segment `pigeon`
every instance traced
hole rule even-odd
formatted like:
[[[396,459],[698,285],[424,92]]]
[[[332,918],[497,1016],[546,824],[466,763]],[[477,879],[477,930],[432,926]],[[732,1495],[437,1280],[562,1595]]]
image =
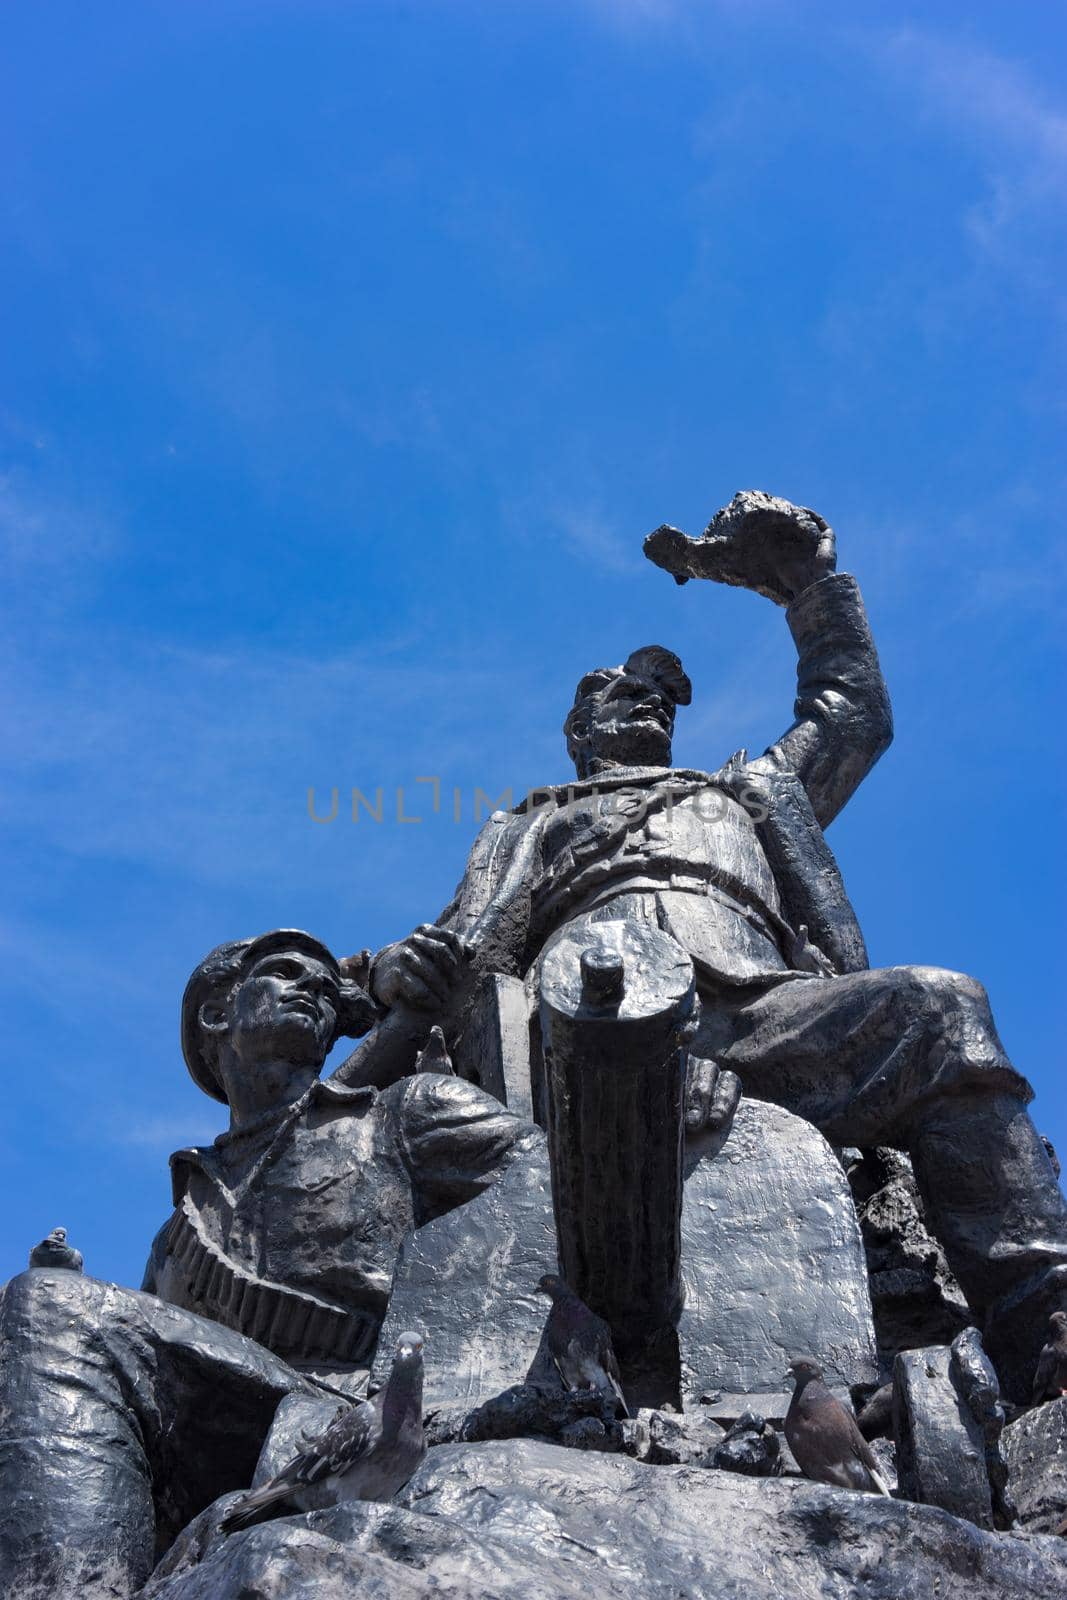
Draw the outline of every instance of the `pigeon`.
[[[537,1290],[549,1296],[553,1303],[547,1325],[547,1345],[566,1390],[598,1390],[613,1393],[624,1416],[631,1416],[622,1391],[620,1374],[608,1324],[593,1312],[569,1287],[562,1278],[554,1274],[546,1274],[538,1281]]]
[[[893,1437],[893,1405],[894,1397],[893,1384],[889,1383],[880,1387],[869,1397],[857,1416],[857,1424],[864,1437],[869,1441],[879,1437]]]
[[[225,1534],[252,1526],[271,1508],[283,1502],[302,1511],[320,1510],[348,1500],[388,1501],[409,1481],[423,1460],[427,1447],[422,1418],[423,1338],[415,1332],[405,1332],[399,1337],[388,1382],[373,1398],[341,1409],[321,1435],[306,1440],[307,1447],[265,1485],[242,1496],[221,1519],[220,1528]]]
[[[1032,1404],[1036,1406],[1047,1400],[1059,1398],[1067,1393],[1067,1312],[1058,1311],[1051,1314],[1049,1321],[1049,1337],[1040,1354],[1035,1374],[1032,1391]]]
[[[454,1067],[445,1040],[443,1031],[437,1024],[431,1028],[427,1042],[417,1057],[414,1069],[415,1073],[429,1072],[449,1075],[454,1073]]]
[[[801,1358],[791,1362],[790,1370],[795,1380],[795,1387],[784,1422],[785,1435],[794,1456],[804,1475],[814,1480],[846,1489],[890,1495],[890,1491],[880,1472],[877,1459],[851,1413],[834,1396],[823,1381],[822,1369],[812,1360]]]
[[[29,1267],[34,1268],[56,1268],[81,1273],[84,1265],[82,1253],[67,1243],[67,1231],[65,1227],[55,1227],[44,1239],[34,1246],[29,1255]]]

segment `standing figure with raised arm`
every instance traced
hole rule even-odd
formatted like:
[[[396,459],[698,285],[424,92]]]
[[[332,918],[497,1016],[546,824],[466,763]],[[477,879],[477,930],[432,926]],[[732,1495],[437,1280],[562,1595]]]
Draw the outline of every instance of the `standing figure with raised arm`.
[[[563,728],[578,780],[537,791],[534,802],[494,814],[480,831],[455,898],[438,922],[464,939],[476,969],[529,977],[555,937],[576,917],[638,918],[669,932],[693,959],[702,1006],[699,1032],[691,1044],[686,1120],[693,1133],[724,1119],[743,1090],[802,1115],[836,1145],[892,1145],[909,1151],[929,1218],[976,1313],[985,1319],[988,1345],[1012,1393],[1026,1397],[1050,1311],[1067,1308],[1067,1207],[1049,1158],[1026,1110],[1033,1091],[1004,1053],[983,987],[969,976],[923,965],[870,970],[864,941],[824,832],[892,740],[890,705],[856,580],[836,571],[835,535],[816,513],[749,491],[718,513],[700,540],[664,526],[646,540],[646,554],[682,583],[696,576],[754,589],[782,606],[799,655],[794,723],[754,761],[741,752],[709,773],[671,766],[675,709],[690,702],[691,684],[676,656],[658,645],[636,650],[619,666],[594,669],[582,678]],[[370,987],[380,1003],[421,1002],[436,976],[430,944],[423,955],[411,942],[380,951],[370,966]]]

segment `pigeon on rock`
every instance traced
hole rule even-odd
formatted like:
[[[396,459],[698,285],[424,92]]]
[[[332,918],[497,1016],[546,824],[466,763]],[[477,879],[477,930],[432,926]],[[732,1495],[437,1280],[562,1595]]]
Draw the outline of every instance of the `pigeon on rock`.
[[[537,1289],[553,1300],[546,1331],[548,1348],[564,1385],[569,1391],[597,1390],[613,1394],[624,1416],[630,1416],[621,1386],[621,1379],[608,1324],[588,1307],[560,1276],[546,1273],[538,1282]]]
[[[388,1501],[403,1487],[422,1463],[427,1447],[422,1418],[423,1338],[410,1332],[400,1335],[388,1382],[373,1398],[342,1409],[321,1435],[307,1440],[307,1447],[266,1484],[241,1496],[220,1522],[221,1531],[228,1533],[252,1526],[271,1508],[283,1502],[302,1511],[320,1510],[348,1500]]]
[[[1067,1393],[1067,1312],[1056,1311],[1049,1318],[1049,1337],[1041,1352],[1035,1374],[1032,1391],[1032,1404],[1036,1406],[1047,1400],[1059,1398]]]
[[[34,1268],[55,1268],[81,1273],[84,1265],[82,1253],[67,1243],[67,1231],[65,1227],[56,1227],[39,1243],[32,1248],[29,1257],[29,1267]]]
[[[795,1387],[784,1422],[784,1431],[792,1453],[805,1476],[816,1481],[847,1489],[891,1495],[880,1471],[878,1461],[851,1413],[831,1392],[824,1382],[821,1369],[814,1361],[799,1358],[791,1363],[790,1370],[795,1380]]]

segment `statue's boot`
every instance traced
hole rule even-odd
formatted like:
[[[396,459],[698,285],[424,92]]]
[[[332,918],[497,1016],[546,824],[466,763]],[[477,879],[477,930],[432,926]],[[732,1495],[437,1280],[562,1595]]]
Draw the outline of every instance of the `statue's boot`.
[[[1051,1311],[1067,1309],[1067,1205],[1047,1150],[1021,1100],[1004,1094],[970,1095],[930,1106],[910,1147],[914,1168],[933,1231],[937,1234],[973,1309],[984,1317],[986,1348],[997,1366],[1006,1395],[1018,1403],[1025,1403]]]

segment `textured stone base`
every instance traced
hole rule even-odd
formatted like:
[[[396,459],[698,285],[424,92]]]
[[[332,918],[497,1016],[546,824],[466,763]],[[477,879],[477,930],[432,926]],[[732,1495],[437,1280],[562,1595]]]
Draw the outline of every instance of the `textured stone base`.
[[[740,1394],[746,1410],[755,1395],[782,1393],[787,1361],[802,1353],[822,1363],[831,1384],[847,1386],[877,1381],[878,1368],[862,1241],[851,1196],[839,1162],[816,1129],[777,1106],[743,1099],[729,1131],[692,1142],[687,1148],[682,1220],[684,1301],[674,1359],[680,1375],[663,1393],[643,1392],[640,1377],[623,1365],[624,1385],[632,1405],[698,1404],[704,1392]],[[541,1273],[556,1270],[556,1244],[547,1153],[542,1143],[524,1163],[514,1165],[484,1194],[419,1229],[401,1250],[372,1379],[374,1387],[385,1381],[388,1353],[404,1328],[419,1328],[427,1338],[425,1407],[473,1408],[526,1378],[552,1383],[555,1372],[541,1344],[549,1306],[534,1290]]]
[[[1027,1412],[1003,1430],[1003,1449],[1009,1468],[1009,1484],[1021,1525],[1034,1531],[1051,1532],[1067,1521],[1067,1399],[1059,1399]]]
[[[185,1532],[143,1593],[143,1600],[344,1600],[355,1594],[380,1600],[443,1595],[470,1600],[596,1600],[639,1594],[649,1600],[713,1596],[719,1600],[917,1600],[1060,1600],[1067,1591],[1067,1543],[1051,1537],[989,1534],[937,1510],[787,1479],[763,1480],[700,1468],[647,1466],[621,1457],[585,1454],[532,1440],[435,1448],[396,1505],[363,1504],[281,1520],[223,1539],[212,1532],[220,1507],[210,1509]]]

